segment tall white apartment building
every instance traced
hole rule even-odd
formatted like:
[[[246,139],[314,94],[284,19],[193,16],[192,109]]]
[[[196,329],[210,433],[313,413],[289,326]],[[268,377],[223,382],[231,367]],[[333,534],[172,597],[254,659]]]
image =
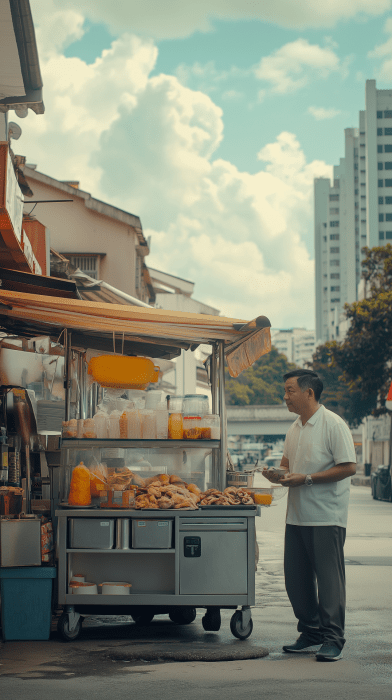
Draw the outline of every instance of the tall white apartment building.
[[[304,367],[307,362],[311,361],[315,348],[315,332],[312,330],[308,330],[301,328],[295,328],[291,329],[271,329],[271,338],[273,346],[280,352],[286,355],[288,361],[293,362],[299,366]]]
[[[360,281],[361,248],[365,246],[374,247],[392,240],[392,90],[376,90],[376,80],[367,80],[365,110],[359,113],[359,129],[345,129],[345,156],[334,169],[333,182],[325,178],[316,179],[314,190],[315,216],[316,304],[316,336],[318,343],[341,338],[343,328],[339,321],[345,303],[351,303],[358,298],[358,285]]]

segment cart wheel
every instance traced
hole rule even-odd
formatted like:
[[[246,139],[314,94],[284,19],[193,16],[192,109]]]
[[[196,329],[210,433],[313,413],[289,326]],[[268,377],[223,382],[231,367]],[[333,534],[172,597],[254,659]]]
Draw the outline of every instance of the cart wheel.
[[[207,608],[207,612],[202,619],[202,623],[204,630],[209,631],[219,631],[221,624],[221,616],[219,608]]]
[[[192,607],[177,607],[179,608],[174,608],[170,610],[169,615],[170,620],[175,623],[181,625],[190,624],[195,620],[196,616],[196,608]]]
[[[65,641],[72,641],[76,640],[79,636],[81,632],[82,626],[82,622],[80,617],[75,628],[70,633],[69,626],[69,619],[67,613],[62,613],[58,621],[57,628],[59,633]]]
[[[144,611],[140,611],[142,612],[132,614],[132,617],[136,625],[141,626],[146,626],[151,623],[154,617],[154,612],[151,611],[147,609]]]
[[[253,621],[251,617],[248,624],[244,630],[242,627],[242,611],[236,611],[233,615],[230,622],[230,629],[233,635],[240,640],[244,640],[248,638],[251,634],[253,630]]]

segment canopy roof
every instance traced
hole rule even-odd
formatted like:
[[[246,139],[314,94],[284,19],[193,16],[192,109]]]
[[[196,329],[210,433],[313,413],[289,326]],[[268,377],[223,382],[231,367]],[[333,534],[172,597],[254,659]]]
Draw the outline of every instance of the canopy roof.
[[[115,304],[102,303],[10,291],[0,290],[0,325],[5,331],[28,337],[45,334],[57,341],[63,329],[72,331],[72,346],[76,348],[100,350],[128,354],[142,354],[170,359],[180,354],[181,349],[194,349],[201,343],[213,344],[217,341],[224,341],[227,360],[231,375],[235,376],[261,356],[270,350],[270,321],[263,315],[249,322],[231,318]]]

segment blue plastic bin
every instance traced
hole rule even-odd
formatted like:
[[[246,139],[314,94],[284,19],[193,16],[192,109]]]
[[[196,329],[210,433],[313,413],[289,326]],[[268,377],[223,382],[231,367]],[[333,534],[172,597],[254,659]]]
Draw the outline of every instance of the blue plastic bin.
[[[56,567],[20,567],[0,569],[1,615],[3,640],[48,640],[50,635],[53,579],[56,578]]]

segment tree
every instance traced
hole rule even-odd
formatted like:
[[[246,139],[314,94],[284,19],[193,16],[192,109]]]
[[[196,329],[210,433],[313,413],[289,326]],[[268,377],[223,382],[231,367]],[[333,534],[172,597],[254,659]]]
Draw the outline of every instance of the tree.
[[[340,405],[350,423],[350,417],[354,425],[358,425],[360,421],[371,413],[375,416],[391,412],[385,407],[385,401],[392,378],[392,246],[388,243],[386,246],[362,249],[365,257],[362,263],[362,276],[365,281],[366,298],[360,301],[345,305],[345,316],[351,321],[349,329],[343,342],[327,343],[325,347],[328,358],[327,366],[334,372],[340,373],[338,378],[348,389],[347,397]]]
[[[351,427],[357,427],[361,422],[364,415],[368,415],[376,405],[377,395],[373,394],[369,397],[364,398],[359,390],[350,390],[350,386],[343,379],[343,369],[338,364],[335,358],[336,349],[338,344],[334,341],[318,346],[313,356],[312,362],[307,363],[309,368],[318,373],[324,384],[324,388],[321,400],[324,406],[339,415],[347,421]]]
[[[281,353],[273,346],[270,352],[263,356],[258,360],[249,368],[241,373],[238,378],[232,379],[226,370],[226,403],[229,405],[250,405],[281,404],[283,401],[283,375],[288,372],[296,368],[296,364],[288,362],[285,355]]]

